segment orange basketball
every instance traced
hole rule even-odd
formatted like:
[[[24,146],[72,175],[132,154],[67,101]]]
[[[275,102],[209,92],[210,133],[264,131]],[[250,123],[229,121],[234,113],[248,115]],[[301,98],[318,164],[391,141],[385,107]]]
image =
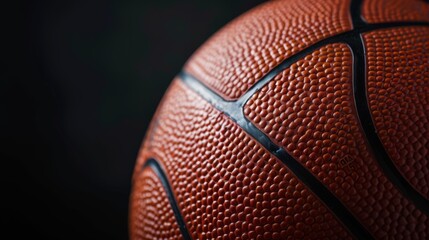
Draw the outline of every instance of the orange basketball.
[[[191,58],[171,85],[155,115],[139,155],[134,173],[130,209],[130,235],[132,239],[423,239],[429,238],[429,4],[421,0],[281,0],[268,2],[244,14],[227,25],[207,41]]]

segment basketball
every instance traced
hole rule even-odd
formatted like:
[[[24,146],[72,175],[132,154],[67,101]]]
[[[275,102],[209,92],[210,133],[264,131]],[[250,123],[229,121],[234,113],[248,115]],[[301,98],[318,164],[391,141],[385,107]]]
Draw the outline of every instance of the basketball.
[[[429,2],[420,0],[277,0],[262,4],[232,21],[215,34],[193,54],[169,87],[153,119],[140,150],[133,175],[129,217],[130,239],[429,239]]]

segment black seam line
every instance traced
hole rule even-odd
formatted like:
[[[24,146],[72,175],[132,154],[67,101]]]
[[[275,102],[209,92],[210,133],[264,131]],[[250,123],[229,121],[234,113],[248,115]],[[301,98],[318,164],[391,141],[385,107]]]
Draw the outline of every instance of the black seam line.
[[[416,207],[425,214],[429,215],[429,201],[416,190],[400,172],[388,154],[377,133],[369,106],[366,86],[367,82],[367,75],[366,51],[362,34],[364,31],[359,31],[360,33],[354,37],[345,39],[352,51],[353,55],[353,90],[355,106],[360,123],[366,137],[370,149],[374,156],[376,161],[384,174],[406,198],[413,202]],[[363,21],[361,14],[361,6],[362,0],[352,0],[350,13],[352,17],[353,26],[358,29],[374,28],[381,27],[385,28],[389,27],[406,26],[429,26],[429,23],[421,22],[409,22],[374,24],[368,24]]]
[[[366,24],[357,29],[355,29],[329,37],[309,46],[297,53],[289,57],[284,60],[278,65],[271,70],[263,77],[258,81],[238,99],[236,100],[240,105],[244,105],[253,94],[260,90],[266,84],[271,81],[274,77],[287,68],[292,64],[301,59],[315,50],[327,44],[341,42],[342,40],[351,36],[356,36],[357,34],[381,29],[397,27],[414,26],[429,26],[429,22],[389,22],[391,23],[371,24]],[[225,101],[229,101],[227,100],[221,98]]]
[[[349,230],[353,234],[358,238],[367,239],[373,239],[371,235],[337,198],[311,173],[291,156],[282,148],[278,146],[252,123],[246,119],[243,113],[243,107],[250,97],[281,72],[297,61],[303,58],[315,50],[327,44],[344,42],[350,45],[351,39],[359,37],[361,33],[381,29],[397,27],[414,26],[429,26],[429,22],[395,22],[372,24],[365,23],[360,16],[360,1],[352,1],[352,9],[357,7],[358,11],[351,11],[353,25],[355,29],[329,37],[312,45],[286,59],[277,66],[271,70],[260,80],[256,83],[236,101],[227,101],[214,92],[193,76],[183,71],[178,75],[184,83],[219,110],[229,117],[241,127],[250,135],[284,163],[307,187],[321,199],[324,203],[342,222]],[[352,46],[352,53],[356,54]]]
[[[304,167],[294,159],[282,148],[273,143],[268,137],[249,121],[245,117],[243,113],[243,107],[252,96],[274,78],[278,74],[297,61],[303,58],[319,48],[331,43],[347,43],[350,47],[354,55],[356,55],[355,47],[353,49],[353,39],[360,37],[360,33],[381,29],[396,27],[415,26],[429,26],[429,23],[423,22],[390,22],[392,23],[374,24],[366,24],[358,29],[356,29],[333,36],[318,42],[293,55],[282,62],[251,87],[242,97],[235,101],[227,101],[210,89],[200,81],[191,75],[183,71],[179,75],[182,81],[198,93],[216,108],[229,117],[260,143],[289,167],[294,174],[318,196],[356,237],[367,239],[373,238],[370,234],[328,189]],[[323,197],[319,194],[327,194],[327,197]],[[382,168],[385,173],[386,168]]]
[[[354,68],[353,85],[355,100],[355,104],[359,120],[369,144],[378,164],[384,173],[388,178],[400,191],[403,195],[414,203],[418,209],[427,215],[429,214],[429,201],[416,190],[403,176],[396,167],[388,155],[375,130],[366,96],[365,59],[363,43],[361,39],[361,34],[370,31],[395,27],[418,26],[429,26],[429,22],[394,22],[375,24],[368,24],[361,19],[360,15],[360,0],[352,1],[352,14],[353,26],[357,27],[356,29],[324,39],[294,55],[290,57],[271,70],[271,71],[253,86],[241,97],[236,102],[242,108],[252,96],[269,82],[277,75],[290,66],[319,48],[328,44],[343,42],[348,44],[352,50],[354,61]]]
[[[229,102],[224,100],[210,89],[209,89],[198,80],[191,76],[183,72],[179,74],[181,81],[220,111],[226,115],[239,125],[242,129],[255,139],[265,148],[269,151],[288,167],[288,169],[310,189],[333,213],[356,238],[361,239],[373,239],[373,237],[336,197],[318,179],[296,160],[292,157],[282,148],[278,146],[267,136],[261,131],[251,122],[245,118],[241,106],[233,102]]]
[[[358,29],[362,27],[367,26],[367,24],[363,19],[362,15],[361,14],[362,0],[351,0],[350,9],[351,21],[352,19],[353,27],[356,29]]]
[[[150,167],[156,174],[160,180],[166,193],[171,207],[174,213],[177,223],[179,226],[182,235],[185,240],[191,240],[191,237],[179,208],[172,189],[168,181],[168,179],[163,169],[160,165],[155,159],[151,158],[146,161],[142,168],[143,171],[146,167]]]
[[[414,203],[418,209],[427,215],[429,214],[429,201],[418,192],[404,177],[397,168],[388,154],[377,133],[369,107],[366,85],[366,65],[365,50],[362,36],[348,39],[347,43],[350,47],[352,49],[354,61],[353,87],[354,91],[354,99],[358,117],[370,147],[371,151],[374,155],[377,162],[383,172],[387,177],[404,196]]]

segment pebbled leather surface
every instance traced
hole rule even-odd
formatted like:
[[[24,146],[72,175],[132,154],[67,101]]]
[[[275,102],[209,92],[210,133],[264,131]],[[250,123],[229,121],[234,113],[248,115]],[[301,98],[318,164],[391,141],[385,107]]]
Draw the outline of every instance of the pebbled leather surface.
[[[344,43],[326,45],[295,63],[278,75],[251,98],[245,106],[244,111],[247,118],[263,131],[274,141],[285,148],[291,155],[305,166],[338,197],[376,238],[417,239],[424,239],[428,237],[429,219],[401,194],[385,176],[370,152],[355,110],[352,86],[352,56],[349,47]]]
[[[266,138],[252,139],[240,126],[248,130],[241,114],[228,115],[228,111],[236,111],[245,97],[234,103],[259,80],[280,63],[294,55],[302,58],[283,71],[266,84],[251,90],[256,92],[243,107],[244,116],[272,140],[266,147],[272,151],[272,142],[282,147],[332,192],[365,228],[377,239],[429,239],[429,217],[421,211],[428,211],[417,192],[428,198],[429,105],[428,70],[429,27],[416,27],[429,19],[428,3],[415,0],[380,1],[366,0],[354,2],[356,7],[361,2],[362,18],[369,23],[381,23],[367,26],[359,20],[358,9],[351,9],[356,25],[363,28],[335,38],[338,34],[351,30],[350,1],[330,0],[280,0],[269,2],[248,12],[227,25],[198,50],[185,65],[185,72],[195,77],[211,90],[203,92],[209,95],[215,93],[230,102],[224,102],[218,97],[210,104],[177,79],[172,84],[153,120],[136,166],[134,181],[140,178],[142,166],[148,158],[155,158],[165,170],[187,228],[194,239],[302,239],[342,239],[351,237],[332,212],[340,213],[333,207],[330,212],[321,201],[281,162],[260,145]],[[312,45],[326,38],[340,43],[328,44],[317,49]],[[353,89],[353,65],[359,72]],[[160,216],[152,214],[148,224],[154,224]],[[226,114],[220,112],[213,107],[233,106],[232,110],[220,107]],[[366,53],[366,70],[360,53]],[[143,230],[139,227],[130,228],[132,233]],[[340,41],[353,45],[354,60],[349,46]],[[395,165],[384,166],[386,159]],[[318,193],[321,199],[328,192]],[[153,235],[153,226],[146,229]],[[365,45],[362,50],[360,35]],[[164,205],[156,207],[167,209]],[[230,117],[235,118],[239,126]]]
[[[280,0],[268,2],[244,14],[224,27],[206,42],[190,59],[185,66],[185,70],[203,82],[226,99],[237,99],[268,72],[282,61],[290,56],[323,39],[352,29],[349,12],[350,0]]]
[[[380,23],[400,21],[429,21],[429,3],[422,0],[394,0],[396,1],[388,0],[363,0],[362,5],[362,18],[369,23]]]
[[[212,239],[216,238],[231,239],[294,239],[298,238],[315,239],[348,239],[350,235],[337,220],[315,196],[279,161],[252,139],[239,127],[226,116],[219,112],[176,79],[170,88],[158,112],[151,132],[140,156],[137,166],[141,166],[149,156],[157,159],[165,168],[190,233],[194,239]]]
[[[428,199],[429,195],[429,70],[429,27],[406,27],[373,31],[363,35],[367,54],[368,75],[367,93],[372,116],[378,135],[390,157],[406,179],[410,182],[412,186]]]
[[[133,187],[131,199],[130,224],[130,238],[136,240],[141,239],[145,239],[149,240],[154,239],[163,239],[176,240],[183,239],[178,225],[164,189],[155,172],[149,167],[147,167],[137,176],[133,183]]]

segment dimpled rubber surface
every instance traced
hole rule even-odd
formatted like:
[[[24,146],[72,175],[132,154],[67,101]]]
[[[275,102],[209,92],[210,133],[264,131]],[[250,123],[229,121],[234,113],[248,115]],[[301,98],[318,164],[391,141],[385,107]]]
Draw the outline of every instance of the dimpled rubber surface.
[[[281,0],[268,2],[250,11],[228,24],[204,44],[191,58],[185,66],[185,70],[209,86],[215,91],[226,99],[235,99],[239,97],[270,70],[282,61],[301,50],[323,39],[351,29],[352,28],[348,9],[350,5],[350,0]]]
[[[364,40],[367,51],[368,79],[367,87],[370,109],[379,137],[393,162],[414,188],[427,198],[429,197],[429,81],[429,27],[407,27],[374,31],[364,34]]]
[[[282,163],[271,155],[239,127],[223,114],[202,99],[195,93],[185,87],[182,82],[175,80],[158,112],[155,123],[140,155],[137,166],[141,166],[150,157],[157,159],[165,168],[178,203],[190,233],[194,239],[325,239],[348,239],[349,234],[331,213]]]
[[[172,209],[163,187],[155,172],[149,167],[147,167],[141,172],[136,177],[133,184],[133,189],[131,199],[131,209],[132,209],[130,217],[130,238],[133,239],[182,239],[182,235],[178,226]]]
[[[425,2],[422,0],[394,0],[396,1],[388,0],[363,0],[362,9],[362,15],[363,19],[370,23],[379,23],[399,21],[429,21],[429,3]]]
[[[245,106],[245,114],[254,124],[268,135],[272,140],[285,148],[291,155],[305,166],[338,197],[376,238],[417,239],[428,239],[428,217],[422,213],[393,186],[384,175],[369,151],[355,111],[352,89],[352,57],[350,49],[344,44],[331,44],[317,50],[292,65],[278,75],[251,98]]]

